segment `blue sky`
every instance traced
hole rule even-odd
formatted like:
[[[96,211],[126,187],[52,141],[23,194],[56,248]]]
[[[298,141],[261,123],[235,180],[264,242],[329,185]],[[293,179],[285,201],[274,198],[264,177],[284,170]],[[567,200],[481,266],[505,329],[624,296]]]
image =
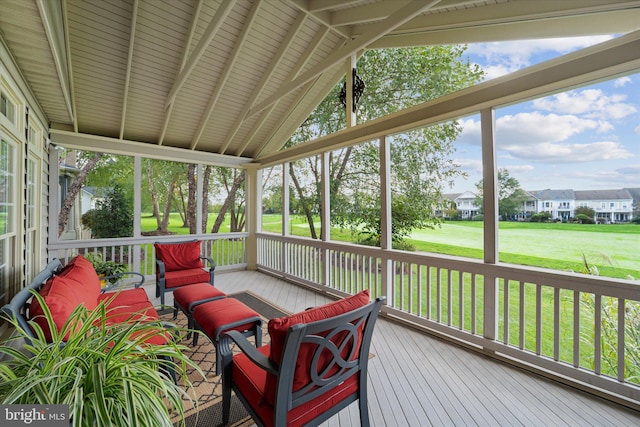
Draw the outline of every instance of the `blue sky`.
[[[613,189],[627,187],[640,187],[640,73],[591,85],[512,106],[505,107],[496,111],[497,167],[508,169],[525,190],[558,189]],[[605,36],[474,44],[470,45],[466,53],[471,62],[479,64],[487,73],[488,80],[609,39]],[[459,119],[464,128],[456,143],[457,150],[454,159],[470,175],[466,181],[460,180],[450,192],[475,191],[475,185],[481,178],[480,129],[479,115]]]

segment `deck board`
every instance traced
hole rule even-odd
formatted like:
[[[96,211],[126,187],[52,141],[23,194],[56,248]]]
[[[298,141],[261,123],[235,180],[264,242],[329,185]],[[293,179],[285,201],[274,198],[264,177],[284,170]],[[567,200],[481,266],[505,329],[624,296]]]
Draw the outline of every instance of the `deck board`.
[[[448,425],[463,426],[572,425],[627,426],[640,426],[640,413],[614,403],[511,366],[384,318],[379,318],[374,333],[371,350],[374,356],[369,363],[369,414],[372,426],[407,426]],[[223,272],[216,274],[216,286],[228,293],[250,290],[288,311],[295,312],[331,301],[328,297],[265,274],[249,271],[236,272]],[[322,425],[328,427],[349,427],[360,424],[357,405],[353,404]],[[173,304],[168,294],[167,304]]]

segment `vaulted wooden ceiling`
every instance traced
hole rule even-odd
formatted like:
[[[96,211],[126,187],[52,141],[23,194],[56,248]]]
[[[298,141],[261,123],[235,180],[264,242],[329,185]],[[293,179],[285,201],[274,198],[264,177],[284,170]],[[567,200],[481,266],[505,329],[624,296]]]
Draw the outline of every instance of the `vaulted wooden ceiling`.
[[[150,150],[158,146],[180,148],[210,159],[212,154],[223,163],[255,162],[280,150],[294,131],[345,74],[349,57],[366,49],[596,34],[624,33],[640,27],[640,1],[620,0],[443,0],[437,1],[359,0],[0,0],[0,32],[53,128],[66,135],[125,144],[145,143]]]

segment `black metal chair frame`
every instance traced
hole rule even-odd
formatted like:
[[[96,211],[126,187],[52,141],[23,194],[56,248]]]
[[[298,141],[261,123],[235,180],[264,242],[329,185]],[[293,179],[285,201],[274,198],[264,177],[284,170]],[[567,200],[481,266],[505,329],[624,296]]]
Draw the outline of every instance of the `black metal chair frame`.
[[[255,365],[277,377],[277,383],[274,407],[274,426],[287,426],[287,416],[290,410],[306,403],[340,385],[347,379],[358,374],[358,387],[357,391],[311,421],[308,425],[319,425],[355,401],[359,401],[360,422],[362,426],[369,426],[367,398],[367,375],[370,344],[376,320],[385,297],[381,297],[360,308],[338,316],[306,324],[298,324],[291,327],[287,334],[283,348],[281,366],[274,363],[256,349],[243,335],[236,331],[227,332],[220,337],[219,346],[223,367],[223,426],[229,422],[231,391],[235,391],[236,395],[259,426],[265,425],[233,383],[232,372],[232,359],[233,355],[230,345],[234,341]],[[301,344],[313,344],[318,346],[313,353],[310,374],[312,382],[296,392],[292,391],[295,369],[295,364]],[[340,355],[344,348],[339,348],[330,340],[338,334],[346,333],[349,337],[340,341],[345,344],[358,337],[358,326],[363,325],[361,346],[357,355],[349,354],[344,358]],[[330,364],[319,373],[318,361],[322,353],[331,352],[332,358]],[[327,376],[329,370],[337,368],[337,372]]]
[[[165,298],[164,294],[167,292],[172,292],[174,288],[167,289],[165,276],[166,270],[164,262],[158,257],[156,252],[156,297],[160,297],[161,303],[163,306],[165,303]],[[200,256],[199,258],[204,261],[208,262],[209,266],[208,268],[209,274],[209,282],[213,287],[214,283],[214,275],[215,265],[212,258],[204,256]],[[179,244],[197,241],[197,240],[183,241],[173,241],[169,242],[159,241],[153,242],[156,244]]]

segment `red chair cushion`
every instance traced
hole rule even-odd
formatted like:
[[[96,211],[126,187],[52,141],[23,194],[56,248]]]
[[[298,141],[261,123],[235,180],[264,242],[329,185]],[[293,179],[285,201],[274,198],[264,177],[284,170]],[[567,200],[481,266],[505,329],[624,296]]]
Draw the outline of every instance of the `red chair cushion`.
[[[161,260],[165,265],[165,272],[191,269],[202,268],[203,264],[200,258],[200,240],[191,242],[164,244],[154,243],[157,258]]]
[[[274,410],[272,405],[261,404],[264,396],[267,373],[255,365],[243,352],[233,357],[232,368],[232,377],[235,385],[265,425],[274,426]],[[338,403],[357,391],[358,383],[356,374],[339,386],[301,406],[294,408],[288,413],[287,426],[303,426]],[[269,355],[271,350],[268,344],[257,349],[265,355]]]
[[[358,294],[321,306],[285,317],[272,319],[268,322],[268,331],[270,336],[271,348],[269,359],[280,366],[283,350],[284,342],[288,331],[293,325],[301,323],[308,323],[333,317],[343,314],[366,305],[370,300],[369,290],[364,290]],[[311,381],[309,373],[312,355],[315,349],[315,345],[303,344],[300,349],[296,363],[293,384],[293,391],[297,391]],[[267,373],[266,378],[264,396],[267,404],[274,405],[277,378]],[[334,342],[339,342],[343,337],[339,335],[335,337]],[[360,343],[357,342],[356,354]]]
[[[201,268],[196,268],[192,269],[167,272],[165,275],[165,288],[168,289],[203,282],[209,282],[210,278],[210,272]]]

